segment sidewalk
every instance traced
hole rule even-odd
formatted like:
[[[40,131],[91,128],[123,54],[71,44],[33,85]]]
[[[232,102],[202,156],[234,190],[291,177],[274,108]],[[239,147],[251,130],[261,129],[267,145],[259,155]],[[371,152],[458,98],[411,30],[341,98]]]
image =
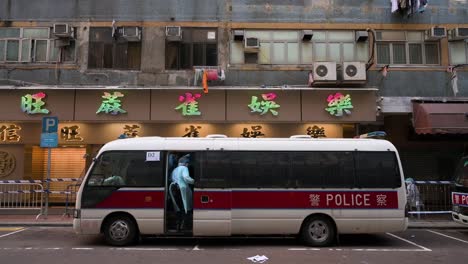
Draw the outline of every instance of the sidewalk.
[[[71,227],[73,222],[73,216],[69,216],[57,213],[59,211],[53,211],[48,216],[46,220],[44,216],[40,216],[36,221],[37,214],[32,214],[32,211],[27,214],[4,214],[5,212],[0,211],[0,226],[48,226],[67,227]],[[416,217],[409,217],[409,224],[408,228],[413,229],[425,229],[429,228],[442,229],[457,229],[464,228],[468,229],[468,227],[454,222],[449,214],[442,215],[425,215],[420,217],[420,220]]]

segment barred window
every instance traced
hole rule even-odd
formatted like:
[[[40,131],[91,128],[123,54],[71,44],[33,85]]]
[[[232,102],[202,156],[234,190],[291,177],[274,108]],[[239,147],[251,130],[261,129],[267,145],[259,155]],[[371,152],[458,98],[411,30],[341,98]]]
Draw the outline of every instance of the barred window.
[[[420,31],[378,31],[376,35],[376,51],[377,63],[381,65],[391,64],[404,65],[440,65],[439,44],[437,41],[426,42],[424,39],[424,32]]]

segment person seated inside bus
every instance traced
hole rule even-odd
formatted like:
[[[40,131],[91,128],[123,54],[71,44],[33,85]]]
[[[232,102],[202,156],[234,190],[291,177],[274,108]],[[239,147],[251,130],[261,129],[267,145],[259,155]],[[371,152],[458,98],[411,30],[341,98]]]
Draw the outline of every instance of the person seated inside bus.
[[[111,162],[105,157],[106,158],[102,160],[102,167],[104,175],[104,179],[102,183],[102,185],[113,186],[120,186],[125,185],[125,183],[122,177],[117,175],[114,175],[113,170],[113,166],[111,166]]]
[[[184,216],[178,222],[178,229],[190,228],[190,225],[184,225],[184,222],[189,223],[189,219],[192,213],[192,206],[193,200],[192,195],[192,191],[189,185],[194,183],[194,179],[190,177],[188,166],[190,161],[190,153],[181,157],[178,162],[178,166],[173,170],[171,176],[172,182],[177,184],[178,189],[180,190],[180,194],[182,199]]]

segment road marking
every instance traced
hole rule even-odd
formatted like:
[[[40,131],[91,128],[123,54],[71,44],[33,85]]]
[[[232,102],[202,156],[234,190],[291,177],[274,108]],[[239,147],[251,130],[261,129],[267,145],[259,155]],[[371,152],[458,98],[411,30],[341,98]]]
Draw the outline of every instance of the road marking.
[[[72,250],[94,250],[94,248],[72,248]]]
[[[432,250],[423,246],[417,244],[413,242],[408,240],[387,232],[386,234],[393,237],[406,242],[413,245],[418,247],[422,249],[424,250],[422,251],[432,251]]]
[[[22,228],[22,229],[11,232],[3,235],[0,235],[0,238],[2,238],[13,234],[21,232],[27,229],[28,228]]]
[[[457,238],[441,233],[435,231],[429,230],[425,230],[432,233],[437,234],[441,236],[442,236],[453,239],[454,240],[461,241],[459,242],[467,243],[468,245],[468,241],[467,241]]]
[[[110,248],[110,250],[127,251],[171,251],[180,250],[177,248]]]
[[[193,249],[191,250],[203,250],[199,248],[198,245],[195,245]]]
[[[419,249],[376,249],[372,248],[370,249],[350,249],[353,251],[358,251],[375,252],[426,252],[429,250]],[[429,251],[431,251],[430,249]]]
[[[292,251],[308,251],[306,250],[315,251],[320,251],[320,249],[318,248],[290,248],[287,250]]]
[[[23,229],[23,227],[0,227],[0,232],[16,231],[19,230]]]

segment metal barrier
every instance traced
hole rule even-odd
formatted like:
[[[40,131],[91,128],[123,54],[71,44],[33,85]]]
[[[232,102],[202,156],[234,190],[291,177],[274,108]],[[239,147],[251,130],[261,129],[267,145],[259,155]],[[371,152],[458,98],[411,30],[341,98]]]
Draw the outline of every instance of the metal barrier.
[[[42,214],[44,206],[43,199],[44,190],[42,184],[39,183],[23,182],[6,183],[0,182],[0,209],[28,209],[39,210],[39,214],[37,215],[36,219]]]
[[[450,181],[415,181],[420,193],[420,199],[422,203],[418,211],[411,211],[408,213],[419,216],[426,214],[447,214],[451,213],[452,204],[451,203],[451,196],[450,185],[453,183]]]
[[[67,191],[65,205],[65,211],[63,215],[64,216],[71,216],[73,211],[76,198],[76,195],[79,189],[81,184],[77,183],[79,184],[75,184],[69,185],[67,187]]]
[[[53,178],[48,181],[46,180],[0,180],[0,209],[37,209],[41,212],[37,215],[36,219],[42,215],[47,214],[44,209],[49,206],[50,202],[49,198],[49,204],[45,204],[44,200],[45,196],[44,194],[52,196],[56,198],[65,195],[65,211],[64,215],[70,215],[69,208],[74,202],[73,198],[76,197],[76,192],[80,184],[75,183],[67,186],[65,191],[62,183],[71,182],[79,182],[80,178]],[[43,188],[47,182],[60,184],[56,186],[51,185],[48,190]],[[73,188],[72,186],[78,186]]]

